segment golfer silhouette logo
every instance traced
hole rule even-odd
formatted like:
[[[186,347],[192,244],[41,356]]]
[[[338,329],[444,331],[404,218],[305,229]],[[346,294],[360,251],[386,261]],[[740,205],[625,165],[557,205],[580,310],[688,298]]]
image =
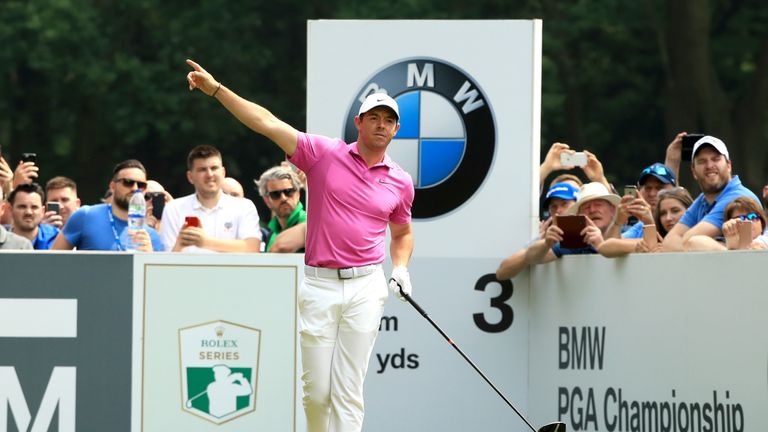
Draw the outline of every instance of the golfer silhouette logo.
[[[225,365],[215,365],[213,369],[215,381],[209,384],[206,391],[209,401],[209,411],[211,415],[220,418],[237,411],[237,396],[248,396],[253,392],[249,382],[243,377],[242,373],[231,373],[230,368]]]
[[[183,410],[217,424],[221,424],[255,411],[258,391],[258,372],[261,331],[231,322],[221,320],[182,328],[179,332],[180,345],[182,406]]]

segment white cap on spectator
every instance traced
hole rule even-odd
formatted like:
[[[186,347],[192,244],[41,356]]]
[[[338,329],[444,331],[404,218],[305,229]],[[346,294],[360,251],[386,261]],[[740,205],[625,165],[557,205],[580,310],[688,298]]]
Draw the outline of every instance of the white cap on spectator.
[[[579,197],[576,203],[567,210],[567,214],[573,215],[578,214],[581,206],[589,201],[601,199],[608,202],[614,206],[618,206],[621,200],[619,196],[610,192],[605,185],[599,182],[592,182],[583,185],[579,192]]]
[[[695,158],[696,153],[702,146],[706,145],[710,145],[713,147],[728,160],[730,160],[728,151],[726,146],[723,141],[715,137],[707,135],[701,138],[695,142],[693,147],[692,154]]]
[[[359,111],[358,115],[361,115],[376,107],[380,106],[384,106],[388,107],[394,111],[399,121],[399,110],[397,102],[392,98],[386,94],[382,93],[373,93],[367,97],[362,104]]]

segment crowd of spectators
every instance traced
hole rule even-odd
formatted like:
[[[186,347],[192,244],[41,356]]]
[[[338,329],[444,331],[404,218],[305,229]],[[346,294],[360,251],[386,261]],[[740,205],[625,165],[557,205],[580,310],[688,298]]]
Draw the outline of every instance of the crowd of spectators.
[[[245,197],[243,186],[235,178],[227,177],[221,153],[215,147],[205,145],[192,148],[187,158],[187,179],[194,188],[194,193],[176,199],[157,181],[149,180],[147,171],[140,161],[131,159],[118,163],[114,168],[104,196],[99,203],[82,205],[74,180],[61,176],[52,177],[43,188],[38,182],[41,172],[34,161],[20,161],[15,169],[0,155],[0,249],[141,251],[146,252],[301,252],[305,244],[306,213],[300,200],[301,194],[306,188],[303,174],[287,162],[266,171],[256,183],[256,188],[271,212],[272,219],[262,227],[254,203]],[[139,192],[146,198],[146,214],[142,228],[129,227],[128,212],[130,199]]]
[[[656,162],[642,169],[635,184],[624,187],[621,195],[605,177],[602,165],[594,154],[587,151],[577,152],[566,144],[556,143],[552,145],[540,167],[540,191],[544,190],[546,179],[555,172],[580,169],[589,182],[584,184],[574,174],[560,174],[552,180],[542,200],[542,218],[539,231],[535,238],[501,262],[495,275],[501,280],[513,278],[528,266],[550,262],[569,254],[598,254],[608,257],[618,257],[633,253],[645,253],[747,249],[751,250],[768,249],[768,235],[763,207],[768,199],[768,184],[762,190],[763,201],[743,185],[738,176],[733,174],[733,164],[724,141],[712,136],[693,136],[681,131],[668,146],[664,162]],[[701,192],[696,199],[678,182],[682,160],[691,160],[691,174]]]

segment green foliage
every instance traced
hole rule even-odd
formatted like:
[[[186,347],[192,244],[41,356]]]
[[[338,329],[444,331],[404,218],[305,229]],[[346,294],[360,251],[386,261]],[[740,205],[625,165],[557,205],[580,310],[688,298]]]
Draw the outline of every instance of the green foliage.
[[[254,199],[250,180],[283,158],[276,148],[238,123],[221,106],[197,92],[187,92],[185,58],[193,58],[242,96],[259,102],[300,130],[305,125],[306,23],[307,19],[519,19],[540,18],[544,19],[542,123],[542,152],[555,140],[594,151],[603,162],[609,178],[618,184],[633,182],[640,168],[664,157],[665,144],[685,125],[675,124],[665,93],[669,84],[668,70],[676,60],[668,51],[669,29],[691,17],[668,15],[666,1],[581,0],[567,3],[553,0],[494,0],[458,1],[396,0],[386,3],[328,1],[316,4],[294,0],[271,2],[144,0],[117,2],[98,0],[5,0],[0,3],[0,143],[14,162],[22,151],[38,151],[42,182],[56,175],[67,175],[78,181],[85,202],[94,202],[105,189],[113,164],[135,156],[146,164],[151,175],[178,196],[190,192],[184,175],[186,152],[195,145],[207,142],[221,148],[229,174],[239,179]],[[712,67],[734,108],[754,94],[755,83],[766,71],[759,65],[766,46],[767,5],[757,0],[731,1],[712,1],[710,31]],[[765,170],[766,157],[757,155],[758,166],[750,167],[754,189],[757,169]],[[766,127],[761,125],[761,140],[748,145],[766,147]],[[764,126],[767,113],[758,103],[756,119]]]

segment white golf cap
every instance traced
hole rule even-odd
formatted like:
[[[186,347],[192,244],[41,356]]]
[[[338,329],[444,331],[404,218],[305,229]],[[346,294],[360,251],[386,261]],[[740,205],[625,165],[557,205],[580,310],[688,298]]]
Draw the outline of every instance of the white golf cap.
[[[730,160],[728,151],[726,146],[723,141],[715,137],[707,135],[703,137],[696,141],[693,147],[692,154],[695,158],[696,153],[702,146],[706,145],[710,145],[713,147],[728,160]]]
[[[366,97],[359,110],[358,116],[363,114],[376,107],[383,106],[388,107],[394,111],[399,121],[399,109],[396,101],[392,98],[386,94],[382,93],[374,93]]]

